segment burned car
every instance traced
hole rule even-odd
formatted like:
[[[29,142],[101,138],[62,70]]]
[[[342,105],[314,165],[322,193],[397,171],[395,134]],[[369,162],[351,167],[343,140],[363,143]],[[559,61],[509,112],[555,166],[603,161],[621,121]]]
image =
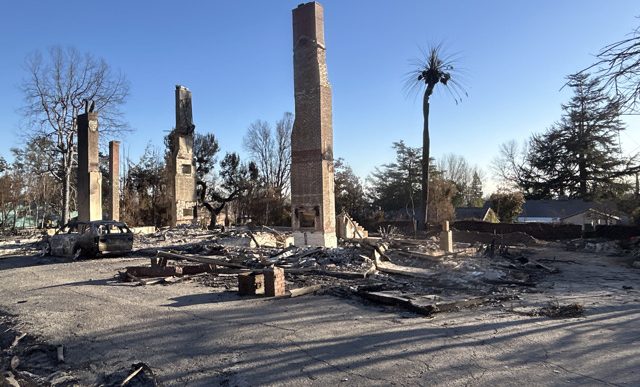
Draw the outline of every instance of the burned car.
[[[133,247],[133,233],[125,223],[108,220],[86,222],[78,221],[72,221],[66,224],[57,231],[49,240],[50,254],[55,256],[92,257],[105,254],[122,254],[130,252]]]

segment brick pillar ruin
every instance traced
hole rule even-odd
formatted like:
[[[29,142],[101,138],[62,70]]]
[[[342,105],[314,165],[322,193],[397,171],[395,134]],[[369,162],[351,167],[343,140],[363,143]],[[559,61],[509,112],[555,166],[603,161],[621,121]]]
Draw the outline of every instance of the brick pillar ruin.
[[[295,245],[309,245],[329,247],[336,247],[333,153],[332,111],[331,90],[327,74],[325,51],[323,9],[319,3],[312,2],[299,5],[292,11],[293,16],[294,85],[295,93],[295,119],[291,138],[292,146],[291,184],[292,206],[292,226]]]
[[[169,134],[170,150],[170,157],[168,162],[170,197],[170,225],[175,226],[181,224],[191,224],[194,220],[194,212],[196,204],[196,190],[195,167],[193,159],[194,127],[192,117],[191,92],[185,87],[176,84],[175,96],[176,120],[176,128]]]
[[[99,165],[99,159],[98,155],[99,151],[98,113],[90,111],[77,116],[78,142],[77,196],[78,221],[85,221],[102,220],[102,191],[101,186],[102,180]]]
[[[109,171],[111,180],[109,204],[109,215],[112,220],[119,221],[120,217],[120,212],[119,201],[120,197],[119,190],[119,151],[120,141],[109,141]]]

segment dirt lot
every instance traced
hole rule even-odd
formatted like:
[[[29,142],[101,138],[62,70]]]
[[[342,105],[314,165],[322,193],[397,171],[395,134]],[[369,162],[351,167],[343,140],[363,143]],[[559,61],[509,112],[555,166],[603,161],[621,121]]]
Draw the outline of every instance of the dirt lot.
[[[188,281],[167,285],[142,286],[120,281],[116,275],[128,266],[147,265],[150,259],[141,256],[75,261],[60,258],[17,255],[15,248],[0,259],[0,310],[7,314],[2,317],[4,336],[0,336],[5,370],[15,367],[14,376],[26,371],[40,376],[39,382],[57,385],[119,385],[137,363],[145,362],[163,385],[352,385],[639,385],[640,377],[640,269],[630,267],[631,258],[608,256],[603,253],[570,252],[558,245],[528,247],[528,257],[560,271],[537,276],[535,286],[508,285],[482,290],[517,295],[513,299],[426,317],[402,308],[377,304],[346,292],[327,291],[295,298],[240,297],[228,281]],[[539,313],[550,304],[555,307],[576,304],[584,308],[582,317],[550,318]],[[64,346],[64,363],[51,360],[57,347]],[[29,334],[10,349],[21,332]],[[473,265],[473,256],[462,265]],[[23,362],[10,364],[15,356]],[[40,357],[33,359],[36,346]]]

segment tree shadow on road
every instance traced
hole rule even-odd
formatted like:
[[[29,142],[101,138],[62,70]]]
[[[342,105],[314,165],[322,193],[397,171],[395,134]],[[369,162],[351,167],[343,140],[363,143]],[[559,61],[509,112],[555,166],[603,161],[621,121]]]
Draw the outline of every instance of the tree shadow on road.
[[[174,297],[169,299],[173,303],[162,305],[168,307],[183,307],[197,305],[201,304],[222,303],[229,301],[237,301],[243,299],[235,292],[230,292],[225,292],[205,293]]]
[[[443,314],[430,321],[422,318],[404,319],[395,314],[382,313],[376,308],[328,296],[310,296],[297,299],[236,299],[222,293],[176,297],[172,299],[178,313],[168,313],[159,309],[141,322],[133,322],[114,329],[97,328],[91,335],[91,355],[86,361],[108,364],[129,358],[140,358],[156,370],[165,384],[211,385],[229,382],[229,378],[239,377],[251,384],[279,384],[333,380],[339,382],[346,379],[356,384],[390,384],[396,382],[415,384],[454,384],[477,383],[493,385],[524,383],[553,384],[568,381],[581,384],[631,382],[640,366],[637,353],[627,346],[638,342],[640,328],[636,322],[640,315],[640,303],[588,308],[586,318],[554,320],[542,317],[503,316],[487,322],[475,320],[473,311],[449,324],[449,315]],[[86,347],[82,336],[69,346],[79,352]],[[139,351],[138,348],[162,348],[162,351]]]
[[[66,257],[44,256],[38,256],[10,255],[0,257],[0,270],[4,270],[22,268],[26,267],[48,265],[55,264],[68,263],[73,261],[73,259]]]

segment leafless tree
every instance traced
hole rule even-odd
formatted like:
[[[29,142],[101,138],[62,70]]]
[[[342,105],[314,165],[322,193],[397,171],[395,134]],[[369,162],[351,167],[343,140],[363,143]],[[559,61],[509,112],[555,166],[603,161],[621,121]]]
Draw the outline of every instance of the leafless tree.
[[[463,156],[450,153],[444,155],[436,161],[436,168],[442,175],[442,180],[453,182],[457,188],[459,200],[455,205],[469,205],[473,199],[472,186],[474,175],[477,175],[479,179],[483,179],[485,175],[483,171],[476,165],[470,165],[468,161]]]
[[[267,187],[271,188],[281,197],[285,197],[288,193],[289,188],[291,156],[291,133],[293,125],[293,115],[290,113],[285,113],[282,119],[277,122],[274,131],[268,122],[261,120],[257,120],[250,125],[246,134],[243,140],[243,145],[249,154],[251,159],[256,163],[260,172],[263,182]]]
[[[603,87],[614,93],[629,110],[636,110],[640,101],[640,26],[622,40],[608,45],[601,49],[597,56],[597,61],[592,65],[584,69],[579,73],[587,73],[593,71],[595,76],[602,80]]]
[[[95,110],[100,113],[100,132],[112,135],[128,130],[128,126],[119,108],[124,103],[129,92],[129,84],[123,74],[114,72],[104,59],[96,58],[87,53],[83,54],[72,48],[52,47],[48,52],[48,57],[44,58],[41,52],[35,52],[26,58],[24,67],[28,75],[23,81],[21,87],[25,100],[22,110],[27,126],[26,133],[27,139],[40,138],[51,138],[52,147],[46,151],[54,158],[51,171],[52,175],[62,183],[62,221],[65,222],[69,219],[72,188],[73,184],[71,176],[77,161],[76,133],[77,135],[76,118],[84,105],[85,99],[95,102]]]
[[[495,175],[502,185],[511,188],[518,188],[523,180],[523,175],[527,161],[527,144],[525,141],[522,146],[519,146],[515,140],[511,140],[511,141],[501,144],[499,150],[499,155],[492,160],[491,167]]]
[[[464,157],[453,153],[449,153],[442,156],[437,162],[437,168],[442,174],[443,179],[452,181],[458,185],[469,185],[473,177],[473,172],[472,168]]]
[[[243,145],[246,151],[249,153],[250,157],[257,165],[264,183],[271,186],[273,182],[273,175],[272,170],[274,166],[274,157],[275,141],[273,137],[271,126],[268,122],[261,120],[257,120],[251,123],[243,140]]]
[[[275,185],[282,196],[288,196],[290,181],[291,153],[291,134],[293,126],[293,113],[286,112],[281,119],[276,124],[276,135],[277,161],[275,171]]]

